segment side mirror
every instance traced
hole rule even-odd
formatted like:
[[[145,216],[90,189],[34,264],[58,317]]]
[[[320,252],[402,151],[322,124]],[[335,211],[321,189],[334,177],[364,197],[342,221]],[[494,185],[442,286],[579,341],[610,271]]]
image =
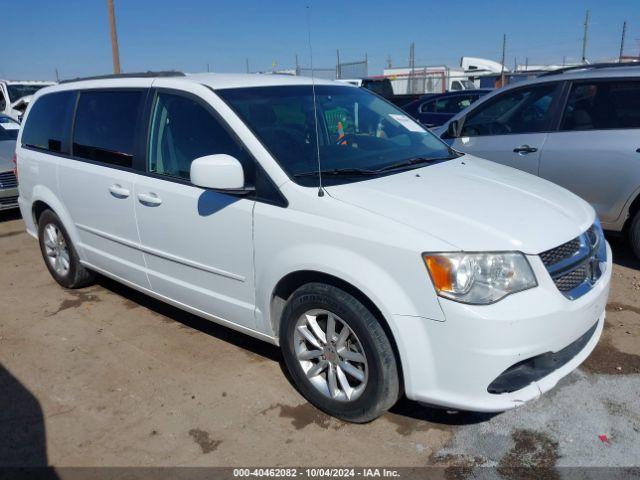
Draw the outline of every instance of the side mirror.
[[[197,158],[192,161],[190,169],[190,177],[191,181],[194,185],[202,188],[219,190],[240,191],[245,190],[243,167],[237,159],[227,154],[216,154]]]
[[[450,138],[456,138],[459,136],[460,132],[460,125],[458,120],[454,120],[450,121],[447,127],[447,137]]]

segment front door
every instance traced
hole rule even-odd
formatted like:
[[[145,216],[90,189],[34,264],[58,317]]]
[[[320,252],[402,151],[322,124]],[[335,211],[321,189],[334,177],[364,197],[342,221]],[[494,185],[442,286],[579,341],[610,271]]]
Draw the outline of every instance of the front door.
[[[140,235],[152,290],[159,295],[221,320],[255,329],[252,220],[254,200],[235,195],[203,189],[190,184],[190,166],[193,159],[212,154],[229,154],[241,161],[245,167],[245,177],[251,177],[249,156],[230,134],[210,106],[194,95],[173,90],[157,89],[151,107],[150,133],[147,151],[147,176],[139,176],[135,186],[135,207]],[[194,86],[203,96],[210,94],[204,87]]]
[[[463,121],[460,136],[454,140],[452,146],[457,150],[538,175],[540,153],[544,145],[552,118],[553,111],[559,91],[558,82],[509,90],[494,97],[471,111]]]

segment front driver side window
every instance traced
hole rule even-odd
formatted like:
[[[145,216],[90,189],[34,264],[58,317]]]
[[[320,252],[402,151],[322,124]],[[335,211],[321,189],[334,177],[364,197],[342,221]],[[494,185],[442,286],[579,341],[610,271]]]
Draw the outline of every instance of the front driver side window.
[[[239,160],[245,167],[245,176],[247,176],[248,155],[213,115],[200,103],[186,96],[164,93],[159,93],[156,97],[152,113],[151,134],[149,140],[148,168],[150,172],[171,177],[189,180],[191,162],[200,157],[215,154],[228,154]]]
[[[479,136],[498,135],[516,133],[535,133],[545,131],[548,127],[551,114],[551,106],[557,91],[557,84],[545,84],[541,85],[509,91],[498,96],[471,112],[466,118],[462,129],[461,136]]]

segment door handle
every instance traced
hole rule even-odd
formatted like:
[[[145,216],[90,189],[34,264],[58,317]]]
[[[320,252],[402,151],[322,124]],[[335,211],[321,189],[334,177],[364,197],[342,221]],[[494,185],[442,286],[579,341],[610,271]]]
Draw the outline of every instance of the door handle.
[[[154,193],[141,193],[137,195],[139,202],[146,206],[150,206],[152,207],[159,206],[162,202],[161,198]]]
[[[122,199],[126,198],[130,196],[130,191],[127,189],[118,184],[114,184],[109,187],[109,189],[110,193],[115,197],[121,199]]]
[[[530,147],[529,145],[522,145],[519,147],[517,147],[513,149],[513,153],[518,153],[522,155],[526,154],[531,153],[537,152],[538,149],[534,147]]]

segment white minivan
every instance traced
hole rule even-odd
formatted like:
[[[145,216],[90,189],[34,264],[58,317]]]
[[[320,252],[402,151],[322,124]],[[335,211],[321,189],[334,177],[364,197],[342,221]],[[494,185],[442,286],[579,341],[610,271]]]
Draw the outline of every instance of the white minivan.
[[[579,365],[595,347],[602,332],[611,275],[611,253],[592,207],[570,192],[535,176],[455,151],[379,96],[350,85],[291,76],[170,73],[81,80],[39,90],[27,111],[16,149],[20,208],[29,233],[37,238],[47,267],[54,279],[66,289],[87,286],[97,272],[187,311],[280,346],[295,386],[307,400],[331,415],[353,422],[368,422],[392,406],[401,395],[425,404],[477,411],[503,411],[538,397]]]

